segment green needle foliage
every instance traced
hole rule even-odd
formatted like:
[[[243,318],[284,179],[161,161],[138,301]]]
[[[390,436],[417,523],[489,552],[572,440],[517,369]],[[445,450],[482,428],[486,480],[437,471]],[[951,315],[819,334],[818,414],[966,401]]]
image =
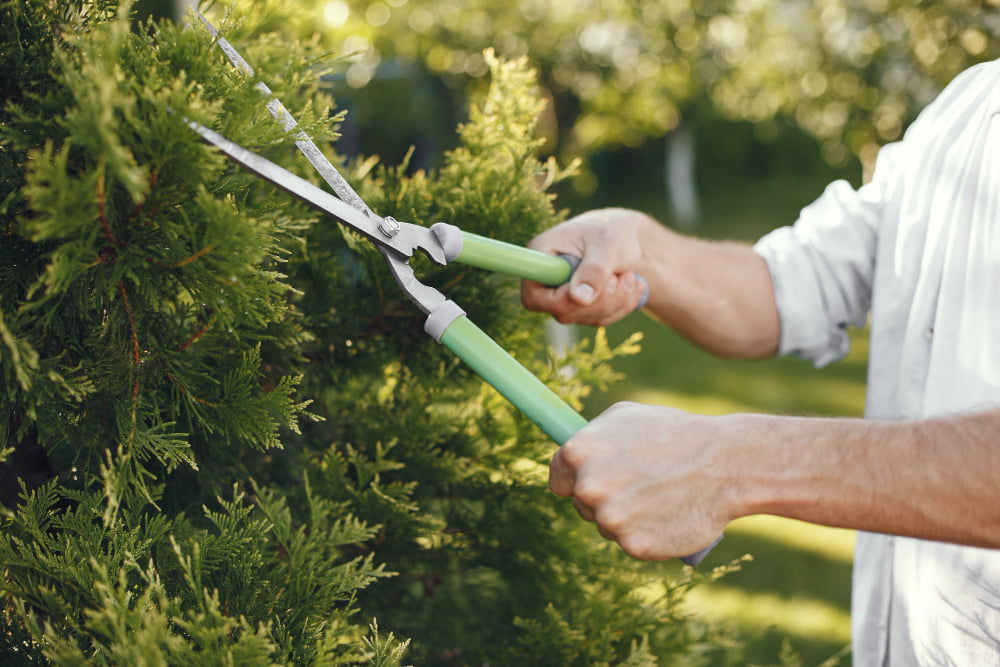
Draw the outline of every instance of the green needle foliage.
[[[204,28],[167,23],[132,25],[130,2],[2,0],[0,90],[0,367],[3,377],[0,557],[0,654],[11,664],[203,665],[424,664],[696,664],[712,653],[720,637],[680,609],[681,594],[697,581],[691,574],[658,582],[659,597],[641,593],[650,581],[594,536],[545,485],[545,468],[553,446],[531,423],[422,333],[422,316],[398,291],[377,252],[335,223],[227,162],[185,125],[191,118],[313,180],[317,179],[267,112],[253,82],[228,65]],[[460,131],[460,145],[433,175],[361,159],[344,170],[376,211],[423,223],[444,220],[476,232],[521,244],[560,218],[546,189],[565,175],[555,164],[538,162],[535,126],[541,106],[526,64],[489,58],[491,91]],[[416,262],[417,270],[467,309],[471,317],[572,404],[612,378],[605,361],[635,351],[634,340],[612,350],[603,335],[557,359],[544,347],[540,318],[519,309],[514,281],[480,271]],[[262,35],[252,14],[223,26],[309,133],[330,150],[340,118],[319,86],[327,57],[312,44]]]

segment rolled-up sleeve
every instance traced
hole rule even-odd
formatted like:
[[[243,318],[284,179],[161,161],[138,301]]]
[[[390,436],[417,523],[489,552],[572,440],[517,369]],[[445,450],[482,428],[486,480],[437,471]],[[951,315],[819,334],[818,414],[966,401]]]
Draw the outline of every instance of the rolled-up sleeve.
[[[870,309],[878,224],[881,214],[882,186],[876,181],[857,190],[845,181],[831,183],[815,202],[803,209],[798,220],[793,226],[777,229],[758,241],[753,248],[766,261],[772,278],[781,326],[779,354],[789,354],[810,360],[818,367],[842,358],[849,350],[848,326],[864,326]]]

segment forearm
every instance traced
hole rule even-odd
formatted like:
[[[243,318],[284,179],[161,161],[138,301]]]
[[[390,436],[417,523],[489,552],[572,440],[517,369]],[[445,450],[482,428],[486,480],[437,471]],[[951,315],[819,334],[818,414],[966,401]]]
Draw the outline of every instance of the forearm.
[[[747,244],[703,240],[680,235],[651,220],[646,220],[639,225],[643,258],[636,271],[651,282],[650,298],[645,311],[703,348],[718,354],[731,357],[761,357],[774,355],[778,347],[780,327],[770,275],[764,260]]]
[[[608,325],[633,311],[643,294],[642,285],[633,277],[637,274],[646,280],[650,289],[646,311],[695,343],[720,355],[736,357],[756,357],[772,355],[778,347],[779,327],[773,289],[766,264],[748,245],[703,241],[678,235],[641,212],[619,208],[591,210],[534,238],[530,246],[543,252],[578,256],[582,259],[569,284],[554,289],[527,281],[522,284],[522,302],[529,309],[551,313],[560,322],[593,325]]]
[[[1000,409],[958,416],[905,422],[881,422],[853,419],[781,418],[749,416],[733,417],[744,422],[744,430],[756,437],[747,443],[741,472],[735,478],[741,504],[740,515],[766,513],[828,525],[980,546],[1000,547],[1000,490],[996,477],[1000,467]]]

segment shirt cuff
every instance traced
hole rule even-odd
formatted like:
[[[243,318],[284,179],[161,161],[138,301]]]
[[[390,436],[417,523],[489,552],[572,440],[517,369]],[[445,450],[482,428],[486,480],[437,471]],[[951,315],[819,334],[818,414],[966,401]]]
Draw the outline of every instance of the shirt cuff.
[[[845,326],[830,326],[823,307],[824,296],[817,282],[808,278],[814,274],[811,264],[814,260],[795,238],[793,228],[785,226],[765,235],[754,246],[754,251],[764,259],[770,272],[780,321],[780,339],[778,353],[808,359],[818,368],[845,357],[850,348],[850,339]]]

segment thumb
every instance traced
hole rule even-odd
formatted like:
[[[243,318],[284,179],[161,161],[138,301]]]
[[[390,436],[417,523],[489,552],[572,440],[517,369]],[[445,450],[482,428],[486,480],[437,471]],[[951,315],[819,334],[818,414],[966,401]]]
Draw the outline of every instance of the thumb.
[[[577,305],[584,306],[590,305],[595,299],[597,295],[597,291],[591,283],[583,280],[575,280],[571,283],[569,293],[571,298]]]
[[[571,299],[580,306],[588,306],[596,300],[599,294],[614,278],[613,274],[603,257],[604,253],[597,249],[592,249],[584,255],[572,276],[569,285],[569,294]]]

